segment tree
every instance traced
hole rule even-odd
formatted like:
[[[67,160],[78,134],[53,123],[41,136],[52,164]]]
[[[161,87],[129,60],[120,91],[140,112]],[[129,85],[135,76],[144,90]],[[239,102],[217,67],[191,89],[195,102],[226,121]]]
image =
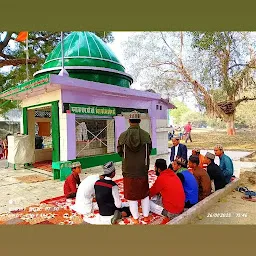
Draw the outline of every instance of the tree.
[[[0,91],[6,90],[13,86],[23,83],[27,79],[26,74],[26,60],[25,43],[17,43],[15,47],[11,47],[10,43],[17,37],[18,32],[14,32],[10,31],[6,32],[4,31],[0,31],[0,68],[2,67],[12,65],[10,72],[4,72],[0,70]],[[44,62],[48,55],[58,43],[61,39],[60,32],[36,31],[38,32],[29,32],[28,42],[29,46],[29,58],[28,62],[29,66],[29,79],[33,79],[33,75],[36,71],[40,70]],[[0,100],[0,105],[6,102],[6,104],[0,107],[0,114],[4,114],[11,109],[16,108],[19,103],[2,100]],[[113,42],[114,39],[112,33],[109,31],[96,31],[95,34],[100,37],[106,42]],[[65,32],[64,36],[68,35],[71,32]]]
[[[235,131],[234,127],[235,113],[237,106],[242,102],[256,99],[256,95],[247,96],[246,92],[255,88],[254,75],[254,70],[256,66],[256,56],[254,51],[253,38],[253,33],[231,32],[195,32],[191,33],[175,32],[147,32],[135,34],[130,37],[124,46],[124,51],[127,62],[130,62],[129,71],[136,79],[148,84],[148,87],[159,89],[154,83],[155,79],[152,79],[151,73],[156,73],[164,82],[158,91],[162,92],[164,88],[170,90],[169,94],[180,92],[183,94],[191,91],[200,105],[203,106],[209,116],[219,118],[227,123],[227,131],[229,135],[233,135]]]
[[[182,102],[177,100],[174,100],[173,102],[176,108],[172,110],[171,110],[170,114],[174,119],[175,123],[181,125],[183,121],[183,116],[187,113],[191,114],[192,111]]]
[[[246,102],[248,103],[243,102],[237,107],[236,116],[236,124],[241,127],[255,129],[256,127],[256,120],[255,116],[256,112],[256,101],[249,101],[251,102]],[[248,95],[249,97],[249,93],[248,91]],[[251,94],[253,93],[252,91]]]

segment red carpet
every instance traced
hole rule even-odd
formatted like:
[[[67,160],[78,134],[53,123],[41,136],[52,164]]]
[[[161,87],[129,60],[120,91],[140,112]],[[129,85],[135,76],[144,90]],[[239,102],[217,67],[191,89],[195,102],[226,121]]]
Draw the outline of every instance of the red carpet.
[[[15,213],[1,214],[0,217],[0,224],[8,224],[25,225],[46,224],[73,225],[84,224],[83,216],[71,210],[70,206],[75,203],[75,198],[69,203],[63,195],[59,197],[53,198],[42,201],[39,205],[33,205],[19,212]],[[166,224],[169,220],[169,219],[155,214],[151,214],[151,219],[150,223],[146,223],[140,220],[140,224],[144,225],[146,224],[153,225]],[[123,202],[127,201],[123,198],[123,179],[115,180],[119,187],[120,195]],[[156,177],[153,171],[149,171],[149,180],[150,186],[155,182]],[[132,225],[131,218],[125,218],[118,223],[121,225]],[[94,214],[89,218],[95,218],[99,214],[98,211],[94,211]]]
[[[33,164],[33,167],[36,168],[40,169],[45,171],[52,172],[52,161],[43,161],[41,162],[37,162]]]

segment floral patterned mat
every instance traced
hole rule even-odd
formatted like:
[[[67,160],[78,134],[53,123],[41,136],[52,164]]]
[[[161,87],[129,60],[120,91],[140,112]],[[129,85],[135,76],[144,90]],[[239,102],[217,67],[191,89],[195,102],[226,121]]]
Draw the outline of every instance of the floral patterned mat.
[[[41,224],[49,224],[68,225],[72,225],[87,224],[83,221],[84,216],[70,209],[71,206],[75,203],[75,199],[69,200],[65,200],[67,199],[64,196],[58,197],[42,201],[39,205],[33,205],[26,208],[17,212],[6,213],[4,214],[0,214],[0,224],[30,225]],[[142,212],[139,220],[139,224],[144,225],[148,224],[153,225],[166,224],[170,219],[155,214],[151,214],[151,221],[148,223],[142,221]],[[123,181],[124,180],[120,179],[115,181],[119,187],[120,195],[122,202],[126,202],[123,195]],[[130,218],[124,218],[117,224],[122,225],[132,225],[133,223]],[[156,179],[156,177],[153,171],[149,171],[149,183],[151,187]],[[94,212],[89,218],[97,218],[99,214],[98,210]]]

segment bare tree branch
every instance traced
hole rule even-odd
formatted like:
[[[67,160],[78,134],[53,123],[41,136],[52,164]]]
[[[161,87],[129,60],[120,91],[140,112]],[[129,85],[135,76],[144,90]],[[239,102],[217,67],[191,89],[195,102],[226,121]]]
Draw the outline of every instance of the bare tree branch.
[[[4,51],[3,50],[8,44],[12,37],[11,37],[13,33],[14,32],[7,32],[6,36],[2,42],[0,42],[0,52]]]
[[[26,59],[15,59],[11,60],[11,59],[9,60],[0,60],[0,67],[7,66],[9,65],[16,66],[24,64],[26,64]],[[35,58],[31,59],[29,59],[28,62],[28,64],[35,64],[39,61]]]
[[[169,45],[165,39],[163,33],[161,32],[160,31],[162,39],[167,47],[168,47],[170,51],[174,54],[177,59],[179,57],[177,55],[174,51]]]
[[[7,55],[1,52],[0,53],[0,57],[4,58],[5,59],[14,59],[16,58],[10,55]]]
[[[233,65],[227,69],[229,70],[235,68],[233,67],[242,66],[248,66],[250,68],[256,68],[255,66],[249,66],[249,64],[235,64]]]
[[[256,96],[252,97],[248,97],[244,96],[243,98],[239,99],[234,102],[235,106],[239,105],[241,102],[244,102],[256,100]]]

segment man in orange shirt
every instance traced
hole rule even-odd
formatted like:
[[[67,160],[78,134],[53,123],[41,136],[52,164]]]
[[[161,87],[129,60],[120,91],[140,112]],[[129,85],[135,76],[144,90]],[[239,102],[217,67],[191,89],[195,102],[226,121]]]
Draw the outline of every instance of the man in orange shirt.
[[[200,149],[198,148],[194,148],[192,151],[192,155],[198,156],[199,158],[199,167],[205,169],[206,169],[207,165],[204,164],[204,157],[201,153],[200,155]]]

